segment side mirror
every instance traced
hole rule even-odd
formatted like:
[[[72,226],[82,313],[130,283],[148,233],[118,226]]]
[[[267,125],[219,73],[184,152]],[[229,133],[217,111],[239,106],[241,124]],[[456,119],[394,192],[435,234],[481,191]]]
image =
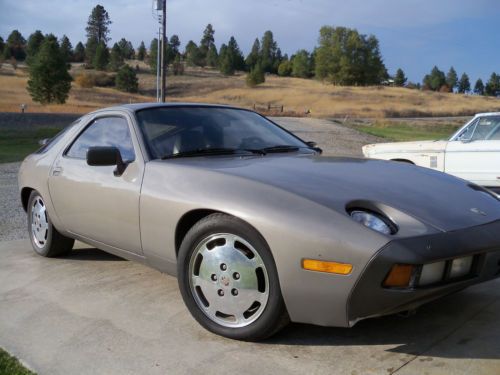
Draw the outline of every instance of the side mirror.
[[[91,166],[116,166],[114,173],[115,176],[121,176],[124,172],[127,166],[123,161],[121,154],[118,148],[114,147],[90,147],[87,152],[87,164]]]
[[[309,141],[305,143],[312,149],[320,154],[322,154],[323,150],[317,146],[317,143],[313,141]]]
[[[461,139],[460,141],[463,143],[471,143],[472,141],[473,140],[469,138],[467,139]]]

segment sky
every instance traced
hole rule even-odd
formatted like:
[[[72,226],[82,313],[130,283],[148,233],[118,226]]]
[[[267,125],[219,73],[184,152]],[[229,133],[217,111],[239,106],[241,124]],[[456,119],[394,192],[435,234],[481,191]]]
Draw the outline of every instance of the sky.
[[[492,72],[500,72],[500,25],[498,18],[500,11],[500,1],[496,0],[226,0],[167,0],[167,35],[178,34],[184,46],[191,39],[198,43],[207,23],[214,25],[216,44],[226,43],[233,34],[244,54],[248,53],[256,37],[260,38],[266,30],[272,30],[280,48],[290,55],[300,49],[312,50],[317,44],[319,29],[324,25],[353,27],[364,34],[374,34],[379,39],[382,54],[390,75],[401,67],[412,82],[420,82],[435,64],[446,73],[452,65],[460,75],[465,71],[474,83],[477,78],[488,79]],[[74,47],[79,40],[85,42],[85,26],[91,10],[99,2],[86,0],[0,0],[0,34],[5,40],[12,29],[18,29],[26,38],[37,29],[60,36],[67,34]],[[152,10],[152,0],[101,0],[100,4],[105,7],[111,18],[111,44],[123,37],[137,46],[143,39],[147,46],[159,29]]]

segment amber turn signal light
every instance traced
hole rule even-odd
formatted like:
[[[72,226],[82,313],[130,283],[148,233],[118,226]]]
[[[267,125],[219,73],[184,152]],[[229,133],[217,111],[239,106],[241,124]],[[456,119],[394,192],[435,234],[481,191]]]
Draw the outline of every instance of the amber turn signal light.
[[[413,265],[395,264],[391,269],[383,284],[386,287],[406,287],[410,286],[411,279],[412,277],[413,271],[415,267]]]
[[[307,270],[321,272],[338,274],[343,275],[347,275],[351,273],[353,268],[354,267],[350,264],[333,262],[316,260],[308,259],[302,259],[302,267]]]

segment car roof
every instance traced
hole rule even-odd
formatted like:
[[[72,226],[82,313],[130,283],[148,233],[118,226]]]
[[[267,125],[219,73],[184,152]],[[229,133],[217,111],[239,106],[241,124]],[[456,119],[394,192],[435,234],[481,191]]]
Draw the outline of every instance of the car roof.
[[[248,110],[246,109],[227,105],[217,104],[200,103],[180,102],[158,103],[156,102],[147,102],[143,103],[136,103],[119,105],[111,107],[103,108],[91,113],[97,113],[105,111],[118,111],[135,112],[146,109],[175,107],[210,108],[218,108],[239,109]]]
[[[500,116],[500,112],[488,112],[484,113],[479,113],[475,115],[475,117],[479,117],[496,116]]]

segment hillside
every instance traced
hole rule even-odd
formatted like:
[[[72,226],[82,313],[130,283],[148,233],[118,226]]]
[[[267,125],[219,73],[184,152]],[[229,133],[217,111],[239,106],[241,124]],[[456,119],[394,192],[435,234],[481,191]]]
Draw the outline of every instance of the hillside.
[[[392,87],[339,87],[326,84],[313,80],[268,76],[265,84],[253,89],[245,86],[245,76],[241,74],[231,77],[226,77],[213,70],[188,68],[184,76],[168,76],[167,101],[176,101],[222,103],[251,108],[255,105],[261,110],[269,104],[283,106],[288,115],[299,115],[309,110],[312,117],[365,117],[370,118],[448,116],[470,115],[477,112],[492,111],[500,111],[500,99],[494,98],[423,91]],[[10,65],[4,63],[0,71],[0,111],[19,111],[20,103],[27,103],[29,112],[51,112],[84,113],[98,108],[121,103],[148,101],[155,101],[155,76],[149,73],[148,67],[141,63],[133,61],[131,65],[139,64],[139,79],[140,95],[123,93],[112,88],[98,88],[84,89],[73,83],[69,99],[65,105],[54,105],[42,106],[32,102],[26,90],[27,75],[25,67],[21,66],[14,71]],[[82,71],[82,66],[74,66],[71,71],[75,77]]]

